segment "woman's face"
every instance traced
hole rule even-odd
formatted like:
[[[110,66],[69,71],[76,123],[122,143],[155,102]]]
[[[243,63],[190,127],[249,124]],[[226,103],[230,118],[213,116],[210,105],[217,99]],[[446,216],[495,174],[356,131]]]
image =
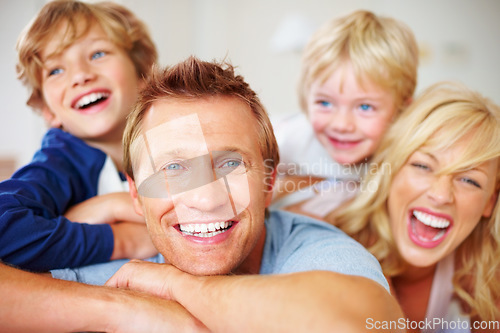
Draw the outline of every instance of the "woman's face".
[[[466,141],[462,141],[445,151],[437,151],[430,153],[418,150],[412,154],[402,168],[395,176],[392,183],[388,199],[388,209],[391,229],[398,249],[403,258],[411,265],[419,267],[427,267],[435,264],[455,250],[469,235],[480,221],[481,217],[490,217],[496,202],[497,195],[495,188],[498,165],[498,159],[490,160],[472,168],[450,174],[440,174],[440,171],[456,161],[467,147]]]

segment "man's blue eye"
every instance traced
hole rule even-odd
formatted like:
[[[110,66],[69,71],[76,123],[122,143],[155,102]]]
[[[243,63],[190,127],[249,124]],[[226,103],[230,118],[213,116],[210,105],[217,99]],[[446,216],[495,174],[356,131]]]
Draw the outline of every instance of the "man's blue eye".
[[[170,170],[181,170],[182,168],[183,167],[179,164],[177,163],[173,163],[168,165],[165,167],[165,169]]]
[[[49,72],[48,76],[56,75],[61,73],[64,71],[60,68],[55,68],[57,69],[54,69],[50,71]]]
[[[91,60],[97,59],[103,57],[106,53],[102,51],[98,51],[94,53],[91,58],[93,59]]]
[[[230,160],[232,161],[228,161],[223,164],[222,167],[235,168],[236,168],[241,165],[242,162],[237,160]]]

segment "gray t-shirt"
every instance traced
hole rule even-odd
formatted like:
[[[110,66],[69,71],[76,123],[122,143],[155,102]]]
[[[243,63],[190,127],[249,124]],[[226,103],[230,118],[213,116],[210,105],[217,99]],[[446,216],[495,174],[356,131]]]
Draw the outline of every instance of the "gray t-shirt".
[[[326,270],[351,275],[363,276],[376,281],[389,291],[389,287],[378,262],[364,247],[335,227],[326,223],[304,216],[278,210],[271,212],[265,222],[267,232],[260,272],[260,274],[277,274],[316,270]],[[89,284],[102,285],[128,260],[124,259],[79,268],[55,270],[51,271],[53,278],[81,282]],[[146,260],[159,263],[165,263],[162,255],[158,255]]]

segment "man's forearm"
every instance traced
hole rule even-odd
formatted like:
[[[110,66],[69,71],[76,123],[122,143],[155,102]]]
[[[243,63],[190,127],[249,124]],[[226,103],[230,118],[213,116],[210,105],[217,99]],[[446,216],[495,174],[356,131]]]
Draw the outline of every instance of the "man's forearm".
[[[0,294],[2,298],[0,302],[0,321],[1,331],[12,332],[52,332],[87,331],[112,332],[116,331],[125,332],[163,332],[183,330],[204,331],[204,326],[176,302],[170,301],[133,291],[106,287],[91,286],[78,283],[58,280],[48,277],[30,273],[6,266],[0,263]]]
[[[367,330],[366,323],[369,318],[373,320],[397,320],[403,316],[394,298],[381,286],[369,279],[321,271],[283,275],[257,276],[221,276],[199,277],[186,274],[176,279],[171,290],[173,298],[185,307],[213,331],[279,331],[358,332]]]

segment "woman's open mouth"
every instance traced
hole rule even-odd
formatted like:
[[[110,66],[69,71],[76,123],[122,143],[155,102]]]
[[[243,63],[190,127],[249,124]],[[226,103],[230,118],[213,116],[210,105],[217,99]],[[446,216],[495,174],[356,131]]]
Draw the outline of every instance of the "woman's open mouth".
[[[408,226],[410,238],[416,245],[427,248],[432,248],[437,246],[442,242],[453,225],[451,219],[446,217],[437,215],[417,209],[412,210],[410,213]]]

